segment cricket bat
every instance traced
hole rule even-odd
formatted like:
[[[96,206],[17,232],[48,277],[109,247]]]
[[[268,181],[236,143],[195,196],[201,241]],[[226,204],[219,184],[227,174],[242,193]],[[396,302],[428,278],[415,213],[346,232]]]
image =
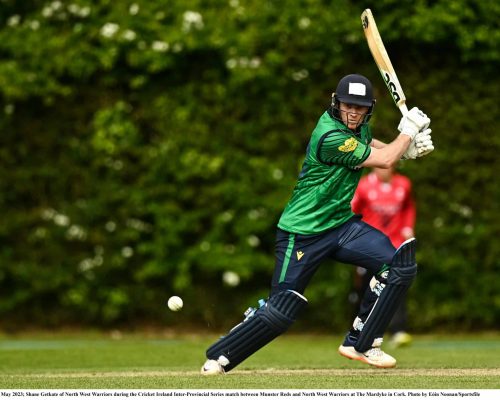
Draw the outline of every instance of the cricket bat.
[[[408,111],[406,104],[406,98],[403,91],[384,45],[377,27],[374,18],[370,9],[365,9],[361,15],[362,23],[367,42],[373,57],[388,89],[396,105],[400,110],[404,116]]]

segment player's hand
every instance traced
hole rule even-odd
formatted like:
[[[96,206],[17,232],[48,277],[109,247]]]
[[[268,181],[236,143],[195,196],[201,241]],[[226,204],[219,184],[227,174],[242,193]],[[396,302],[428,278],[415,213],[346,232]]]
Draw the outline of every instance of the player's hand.
[[[419,130],[420,131],[424,131],[423,130],[428,128],[430,124],[430,118],[423,111],[416,107],[413,107],[405,116],[411,120],[418,126]]]
[[[428,154],[434,150],[434,146],[432,140],[431,133],[432,131],[429,127],[416,135],[414,142],[416,149],[418,153],[417,157],[421,157]]]
[[[398,126],[398,130],[403,134],[408,135],[413,140],[419,131],[426,129],[430,123],[430,118],[428,118],[426,114],[416,107],[414,107],[402,117]]]
[[[401,157],[402,160],[415,159],[419,156],[415,141],[414,139],[413,141],[411,141],[407,149],[403,154]]]
[[[407,149],[401,158],[404,160],[411,159],[416,159],[417,157],[421,157],[432,152],[434,148],[431,136],[432,129],[428,128],[418,132],[415,136],[415,139],[411,142]]]

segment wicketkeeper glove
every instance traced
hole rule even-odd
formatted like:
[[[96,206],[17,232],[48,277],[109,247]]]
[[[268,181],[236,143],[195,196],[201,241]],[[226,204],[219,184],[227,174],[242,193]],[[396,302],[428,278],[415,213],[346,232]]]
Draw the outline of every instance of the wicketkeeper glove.
[[[414,107],[402,117],[398,126],[398,129],[402,135],[403,134],[408,135],[413,140],[417,134],[419,132],[425,129],[429,126],[430,122],[430,118],[428,118],[426,114],[416,107]]]

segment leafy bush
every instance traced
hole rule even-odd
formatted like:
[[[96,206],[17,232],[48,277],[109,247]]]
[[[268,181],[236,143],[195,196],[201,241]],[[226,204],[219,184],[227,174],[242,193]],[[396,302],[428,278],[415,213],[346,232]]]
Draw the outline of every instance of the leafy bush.
[[[336,2],[290,1],[282,2],[137,0],[132,2],[92,1],[5,1],[0,2],[0,205],[4,211],[0,232],[0,305],[4,327],[26,322],[42,325],[77,323],[105,326],[152,321],[165,324],[192,323],[216,328],[238,322],[237,311],[266,296],[274,264],[274,226],[295,182],[309,136],[339,77],[356,70],[373,81],[378,101],[373,122],[375,135],[391,141],[399,118],[368,50],[358,18],[364,7],[371,6],[410,104],[417,105],[430,113],[437,150],[427,158],[401,166],[413,180],[418,203],[419,275],[410,297],[413,329],[447,328],[460,329],[495,328],[500,316],[498,277],[500,254],[495,242],[499,234],[499,190],[494,169],[500,146],[498,131],[499,4],[467,0],[424,2]],[[346,329],[342,322],[351,317],[346,298],[351,282],[351,270],[347,266],[324,265],[306,293],[313,304],[306,318],[308,327]],[[164,304],[171,292],[182,295],[187,303],[182,316],[166,315]],[[242,278],[239,287],[229,287],[221,281],[224,271],[234,271]]]

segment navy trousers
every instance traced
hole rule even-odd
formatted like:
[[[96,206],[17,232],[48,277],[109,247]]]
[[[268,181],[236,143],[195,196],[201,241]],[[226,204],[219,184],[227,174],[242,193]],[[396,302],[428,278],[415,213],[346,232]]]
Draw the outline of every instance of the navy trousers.
[[[276,237],[276,247],[275,251],[276,263],[271,286],[271,295],[284,290],[291,289],[303,294],[309,282],[323,260],[330,258],[340,262],[366,268],[372,275],[376,275],[389,265],[396,250],[385,234],[362,221],[359,216],[356,216],[341,226],[319,234],[309,235],[294,234],[278,229]]]

